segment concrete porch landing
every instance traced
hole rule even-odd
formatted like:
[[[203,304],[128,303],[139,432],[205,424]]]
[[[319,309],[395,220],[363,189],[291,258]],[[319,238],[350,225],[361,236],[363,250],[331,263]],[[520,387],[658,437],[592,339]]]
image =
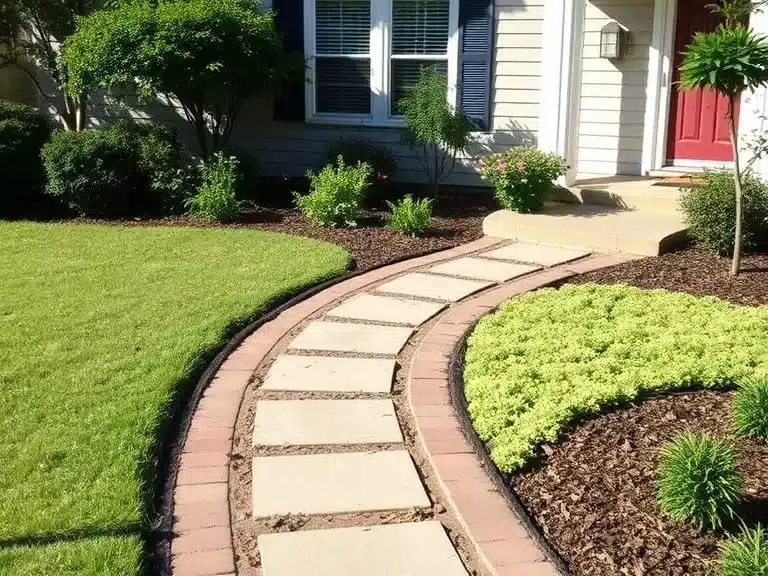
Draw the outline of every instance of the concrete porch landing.
[[[617,252],[649,256],[654,256],[672,250],[685,240],[685,228],[680,214],[676,212],[633,211],[598,205],[553,203],[546,205],[543,212],[536,214],[520,214],[505,210],[494,212],[485,219],[483,225],[484,235],[527,242],[579,247],[592,251],[607,252]]]

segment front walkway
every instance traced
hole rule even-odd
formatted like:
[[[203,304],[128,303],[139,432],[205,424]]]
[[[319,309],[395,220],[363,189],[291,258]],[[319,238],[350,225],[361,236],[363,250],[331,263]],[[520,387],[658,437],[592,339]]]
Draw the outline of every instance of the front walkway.
[[[448,394],[447,367],[454,347],[477,316],[487,312],[505,298],[585,271],[625,261],[626,256],[589,256],[584,250],[515,243],[486,238],[456,249],[394,265],[347,280],[300,303],[257,330],[224,363],[197,407],[182,455],[174,495],[173,575],[206,576],[236,573],[236,551],[240,572],[254,573],[246,561],[248,550],[233,550],[231,518],[246,518],[243,530],[263,519],[276,519],[272,533],[257,534],[262,576],[347,576],[421,575],[462,576],[471,573],[554,574],[554,569],[527,536],[487,478],[459,431]],[[266,376],[253,381],[255,404],[252,434],[249,510],[239,510],[231,497],[233,474],[243,474],[230,458],[237,417],[254,407],[239,404],[256,371],[267,364]],[[392,401],[392,383],[398,364],[406,370],[412,415]],[[287,518],[326,517],[329,529],[305,529]],[[449,538],[433,507],[447,507],[457,521]],[[405,420],[413,417],[422,455],[417,457],[415,443],[404,437]],[[346,527],[336,527],[333,518],[367,515]],[[421,511],[410,521],[391,520],[393,512]],[[425,336],[411,358],[403,353],[404,345]],[[438,483],[425,486],[425,477],[434,476]],[[458,540],[470,549],[455,549]]]

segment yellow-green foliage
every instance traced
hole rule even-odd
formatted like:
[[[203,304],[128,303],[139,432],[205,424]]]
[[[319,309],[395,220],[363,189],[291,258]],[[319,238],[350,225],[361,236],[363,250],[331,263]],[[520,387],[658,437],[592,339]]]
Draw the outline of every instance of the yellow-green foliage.
[[[465,391],[473,424],[481,438],[489,444],[492,458],[500,469],[508,472],[524,464],[540,444],[556,440],[563,426],[576,418],[598,412],[604,406],[636,397],[639,391],[697,386],[710,387],[745,382],[768,374],[768,309],[735,306],[719,300],[663,291],[648,291],[626,286],[584,285],[542,290],[507,302],[497,312],[482,319],[469,339],[465,367]]]

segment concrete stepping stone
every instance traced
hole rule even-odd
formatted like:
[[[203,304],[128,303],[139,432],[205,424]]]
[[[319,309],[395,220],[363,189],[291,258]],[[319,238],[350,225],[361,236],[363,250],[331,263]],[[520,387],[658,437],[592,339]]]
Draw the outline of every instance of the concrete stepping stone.
[[[472,257],[464,257],[437,265],[430,268],[431,272],[497,282],[504,282],[540,269],[540,266],[536,266]]]
[[[392,400],[388,399],[375,400],[261,400],[257,403],[254,424],[253,445],[277,446],[288,445],[341,445],[375,443],[398,443],[403,441]]]
[[[259,536],[258,545],[261,557],[263,576],[467,576],[467,572],[440,523],[435,521],[413,523],[267,534]]]
[[[537,264],[543,266],[552,266],[568,262],[589,255],[590,251],[574,248],[570,248],[517,242],[482,254],[483,257],[493,259],[508,260],[525,263]]]
[[[492,282],[461,279],[423,273],[409,273],[379,286],[375,291],[401,295],[435,299],[450,302],[455,302],[492,285]]]
[[[327,313],[328,316],[353,319],[374,322],[387,322],[404,324],[412,326],[418,326],[425,322],[444,308],[446,304],[416,300],[411,300],[368,294],[361,294],[341,304]]]
[[[384,511],[391,510],[430,507],[430,502],[407,450],[365,453],[342,453],[257,457],[253,459],[252,470],[253,516],[261,518],[274,515],[303,514],[310,515]]]
[[[279,355],[272,365],[261,387],[262,390],[305,392],[347,392],[388,393],[391,389],[396,362],[392,359],[350,358],[318,356]]]
[[[395,327],[391,326],[358,324],[337,322],[312,321],[304,329],[289,345],[289,349],[297,349],[321,351],[350,352],[364,354],[381,354],[394,355],[398,354],[412,333],[412,328]]]

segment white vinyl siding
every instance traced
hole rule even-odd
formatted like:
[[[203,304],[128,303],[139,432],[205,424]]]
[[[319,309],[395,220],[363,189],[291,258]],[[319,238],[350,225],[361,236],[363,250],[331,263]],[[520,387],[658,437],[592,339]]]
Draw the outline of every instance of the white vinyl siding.
[[[620,174],[637,175],[641,173],[643,131],[645,113],[647,76],[654,7],[654,0],[586,0],[579,121],[578,126],[578,175],[611,175]],[[616,60],[599,58],[600,34],[601,27],[614,20],[628,30],[631,36],[631,49],[623,58]]]

